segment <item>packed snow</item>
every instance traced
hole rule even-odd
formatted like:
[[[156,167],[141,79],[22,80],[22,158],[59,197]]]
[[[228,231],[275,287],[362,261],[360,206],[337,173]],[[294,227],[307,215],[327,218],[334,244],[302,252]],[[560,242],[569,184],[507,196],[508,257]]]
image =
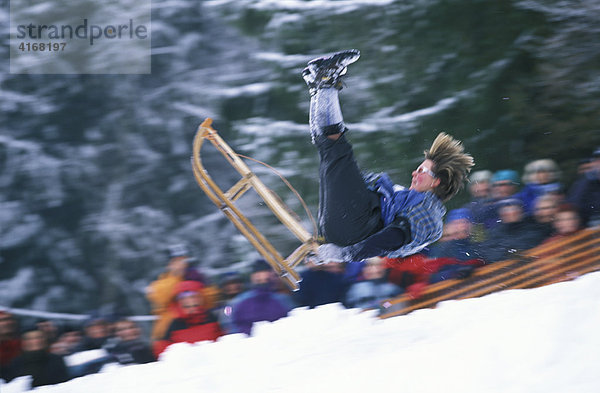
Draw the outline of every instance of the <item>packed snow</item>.
[[[593,393],[600,391],[600,334],[600,273],[592,273],[575,280],[536,289],[503,291],[481,298],[443,302],[435,309],[420,310],[404,316],[381,320],[372,312],[363,312],[333,304],[310,310],[301,308],[293,310],[290,316],[275,322],[256,324],[253,336],[235,335],[224,336],[217,343],[176,344],[170,347],[157,362],[144,365],[125,366],[107,365],[100,373],[76,379],[63,384],[38,388],[44,392],[60,393],[131,392],[155,393],[170,391],[181,393],[218,392],[345,392],[454,392]],[[28,376],[0,386],[1,393],[19,393],[28,390]]]

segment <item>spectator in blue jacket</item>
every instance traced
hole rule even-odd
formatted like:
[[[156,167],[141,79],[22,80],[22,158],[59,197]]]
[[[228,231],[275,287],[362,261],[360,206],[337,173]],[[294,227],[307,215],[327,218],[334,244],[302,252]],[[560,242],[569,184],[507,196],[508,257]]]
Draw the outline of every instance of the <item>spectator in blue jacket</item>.
[[[465,208],[459,208],[449,212],[446,219],[444,240],[433,245],[430,249],[428,256],[434,258],[451,258],[461,261],[465,261],[475,259],[481,259],[481,253],[478,244],[471,241],[471,237],[472,219],[471,214],[469,210]]]
[[[264,260],[260,259],[254,262],[250,278],[251,288],[237,297],[232,303],[231,333],[245,333],[251,335],[253,324],[260,321],[266,321],[273,322],[288,315],[288,313],[293,307],[293,303],[289,296],[284,295],[275,291],[276,286],[275,283],[276,278],[272,269]]]
[[[519,176],[516,171],[508,169],[504,169],[495,172],[492,176],[491,181],[491,197],[485,204],[481,204],[478,208],[472,211],[472,219],[474,223],[483,224],[486,230],[495,227],[500,223],[499,210],[499,202],[511,198],[515,198],[518,191],[519,184]]]
[[[428,255],[430,258],[439,258],[436,262],[441,264],[439,269],[431,274],[429,278],[429,283],[433,283],[444,280],[454,278],[460,278],[469,276],[476,267],[484,264],[483,255],[482,251],[480,250],[481,244],[471,240],[472,231],[471,212],[465,208],[461,208],[450,211],[447,216],[444,230],[446,234],[442,240],[432,246]],[[443,260],[445,263],[439,263]]]
[[[307,306],[310,308],[325,304],[343,302],[347,288],[348,287],[344,276],[346,264],[342,264],[333,262],[320,265],[309,263],[307,271],[302,274],[302,279],[299,290],[295,294],[296,303],[300,306]]]
[[[591,227],[600,225],[600,147],[594,151],[590,164],[588,168],[573,185],[569,193],[568,200],[578,207],[583,227]]]
[[[544,195],[559,193],[563,187],[559,181],[560,175],[560,170],[556,162],[550,159],[540,159],[529,163],[524,167],[523,181],[525,185],[519,193],[519,198],[523,200],[525,213],[530,216],[534,214],[537,199]]]
[[[471,200],[462,207],[469,210],[469,212],[473,226],[475,241],[481,241],[485,239],[485,233],[484,218],[487,212],[490,210],[493,203],[491,186],[492,172],[488,170],[480,170],[472,173],[469,179],[469,183],[468,188]]]
[[[515,254],[532,248],[540,244],[545,239],[545,233],[537,226],[533,220],[526,219],[523,207],[523,203],[520,199],[514,198],[510,198],[499,203],[500,208],[499,210],[501,223],[490,231],[490,235],[488,240],[482,244],[482,251],[485,261],[490,262],[495,262],[508,259]]]

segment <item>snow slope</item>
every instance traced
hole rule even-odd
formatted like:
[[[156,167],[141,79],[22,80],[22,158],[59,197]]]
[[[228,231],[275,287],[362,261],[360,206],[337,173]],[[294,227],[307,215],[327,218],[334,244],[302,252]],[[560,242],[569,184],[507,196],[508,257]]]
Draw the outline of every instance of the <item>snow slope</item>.
[[[234,335],[226,336],[216,343],[178,344],[171,347],[157,363],[124,367],[109,365],[99,374],[87,376],[63,384],[41,388],[43,392],[70,393],[123,392],[160,393],[168,391],[180,393],[219,392],[345,392],[461,392],[543,393],[558,392],[597,393],[600,389],[600,334],[600,273],[592,273],[573,281],[532,290],[510,290],[475,299],[443,302],[436,310],[421,310],[402,317],[380,320],[371,313],[345,309],[335,304],[313,310],[297,309],[287,318],[275,322],[256,325],[254,336]],[[28,379],[22,378],[0,386],[1,393],[17,393],[27,390]]]

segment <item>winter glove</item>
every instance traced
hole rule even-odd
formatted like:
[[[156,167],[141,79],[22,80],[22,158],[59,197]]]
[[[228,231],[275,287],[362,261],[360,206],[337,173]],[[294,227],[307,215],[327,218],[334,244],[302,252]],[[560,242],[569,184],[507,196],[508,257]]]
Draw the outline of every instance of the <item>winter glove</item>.
[[[319,246],[317,251],[316,260],[316,264],[322,264],[328,262],[336,262],[340,263],[342,262],[346,262],[346,258],[344,256],[344,248],[336,245],[332,243],[327,243]]]

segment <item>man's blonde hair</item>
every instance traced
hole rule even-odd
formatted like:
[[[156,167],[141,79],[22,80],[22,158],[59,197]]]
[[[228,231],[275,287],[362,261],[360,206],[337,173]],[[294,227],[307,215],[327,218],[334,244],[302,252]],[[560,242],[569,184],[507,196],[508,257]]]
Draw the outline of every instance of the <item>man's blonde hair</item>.
[[[464,148],[461,142],[442,132],[436,138],[433,142],[429,150],[424,150],[425,158],[433,161],[434,165],[432,169],[438,179],[440,179],[440,184],[433,189],[434,194],[444,202],[449,200],[462,189],[469,173],[471,169],[474,165],[474,161],[471,155],[464,152]]]

